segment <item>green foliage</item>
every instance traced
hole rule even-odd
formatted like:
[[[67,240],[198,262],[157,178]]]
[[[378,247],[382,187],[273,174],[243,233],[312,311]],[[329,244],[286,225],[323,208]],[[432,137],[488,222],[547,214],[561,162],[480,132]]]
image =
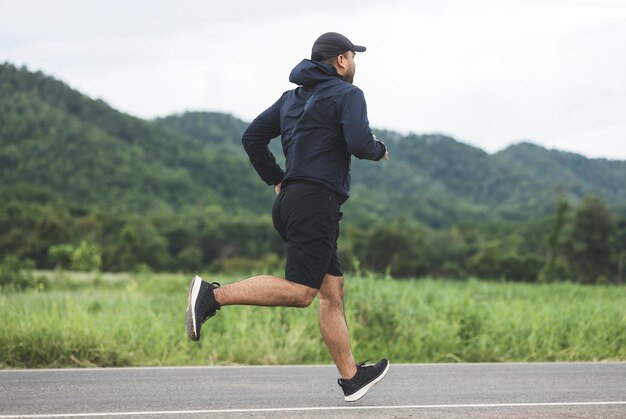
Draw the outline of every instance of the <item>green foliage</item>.
[[[568,216],[561,203],[553,219],[479,225],[469,224],[442,229],[434,229],[403,218],[387,223],[377,223],[363,227],[353,224],[343,225],[339,252],[345,270],[386,272],[395,277],[413,277],[430,276],[464,278],[475,276],[487,279],[532,282],[536,280],[543,282],[574,280],[585,282],[619,282],[623,276],[626,218],[616,218],[595,200],[591,198],[590,203],[574,208],[575,217]],[[143,217],[108,213],[96,208],[65,208],[59,205],[10,202],[0,203],[0,214],[16,214],[14,223],[6,223],[1,237],[28,239],[0,241],[4,254],[38,260],[39,267],[105,271],[175,271],[194,272],[209,268],[214,271],[255,273],[253,269],[282,271],[284,245],[274,230],[270,216],[229,216],[216,207],[182,213]],[[68,233],[57,236],[44,232],[39,216],[47,218],[50,211],[68,217],[61,228]],[[591,214],[601,215],[595,218],[586,217]],[[38,241],[45,243],[47,250]]]
[[[41,367],[254,364],[327,364],[332,363],[319,333],[316,302],[308,309],[253,307],[247,306],[225,307],[203,326],[203,340],[191,343],[185,335],[183,323],[189,277],[178,275],[88,274],[53,272],[49,275],[50,287],[43,292],[30,292],[8,295],[0,292],[0,354],[0,368]],[[471,281],[412,280],[394,281],[368,276],[346,278],[346,312],[356,359],[365,359],[384,354],[394,362],[474,362],[593,361],[626,359],[626,308],[623,304],[626,288],[616,286],[587,286],[568,283],[536,285]],[[225,284],[240,278],[211,275],[211,279]]]
[[[165,238],[161,236],[154,225],[144,220],[139,220],[135,222],[126,224],[120,231],[119,236],[119,240],[113,254],[110,259],[117,262],[113,267],[114,270],[123,271],[133,271],[142,263],[157,269],[167,266],[168,261],[167,244]]]
[[[532,254],[521,254],[512,248],[507,248],[506,243],[500,240],[489,240],[479,245],[474,253],[468,257],[466,265],[467,271],[470,275],[486,279],[494,279],[531,282],[535,281],[540,270],[543,262],[540,256]]]
[[[626,218],[616,221],[616,230],[611,245],[611,253],[613,256],[613,262],[617,272],[616,282],[622,284],[624,283],[624,279],[626,264]]]
[[[626,175],[626,161],[611,161],[603,159],[588,159],[580,155],[554,150],[547,150],[539,146],[527,143],[522,143],[510,147],[494,155],[494,159],[502,162],[510,173],[516,173],[515,177],[507,177],[505,181],[514,195],[519,195],[519,204],[523,204],[524,199],[549,210],[556,194],[563,196],[566,200],[577,202],[590,195],[596,195],[609,204],[612,209],[617,209],[626,198],[626,190],[623,186]],[[518,193],[521,189],[526,191],[522,194]]]
[[[202,250],[198,247],[194,245],[189,246],[184,248],[177,254],[176,259],[176,265],[184,268],[191,271],[200,271],[203,267],[203,255]]]
[[[572,276],[567,264],[564,260],[562,255],[563,239],[563,230],[567,221],[567,215],[570,207],[567,201],[560,199],[557,205],[557,213],[550,234],[546,237],[547,251],[546,261],[545,264],[539,273],[538,278],[538,282],[549,282],[558,279],[570,278]]]
[[[34,263],[30,260],[20,260],[14,256],[5,256],[0,263],[0,290],[13,290],[22,291],[29,288],[41,288],[45,286],[45,281],[36,278],[33,273]]]
[[[581,204],[575,213],[571,232],[572,236],[569,246],[569,254],[572,265],[575,267],[580,279],[584,282],[606,282],[609,274],[609,263],[611,256],[611,251],[610,247],[611,237],[614,233],[614,221],[610,212],[603,202],[596,197],[588,197]]]
[[[241,151],[237,152],[209,149],[202,140],[174,133],[153,122],[145,121],[120,113],[101,101],[94,101],[58,81],[39,73],[32,73],[6,64],[0,66],[0,177],[2,188],[11,195],[24,184],[57,194],[69,202],[143,213],[201,205],[215,204],[250,207],[259,210],[264,203],[271,202],[271,194],[263,194],[254,171]]]
[[[102,259],[100,247],[97,245],[88,243],[82,240],[78,247],[72,251],[71,258],[71,268],[77,271],[92,272],[92,271],[99,272],[102,266]]]
[[[50,247],[48,251],[49,259],[50,263],[59,269],[69,269],[71,265],[72,255],[75,250],[74,246],[70,244],[57,244]]]
[[[191,138],[203,140],[202,142],[213,147],[227,148],[241,153],[241,138],[248,124],[229,115],[211,112],[186,112],[178,115],[171,115],[163,118],[159,118],[155,120],[157,124],[171,131],[172,133],[183,134]]]
[[[356,242],[354,252],[358,256],[363,268],[377,272],[383,272],[389,268],[390,274],[399,277],[415,277],[427,275],[429,268],[428,253],[429,249],[426,243],[428,232],[425,228],[408,222],[403,218],[392,224],[378,224],[369,229],[366,235]]]

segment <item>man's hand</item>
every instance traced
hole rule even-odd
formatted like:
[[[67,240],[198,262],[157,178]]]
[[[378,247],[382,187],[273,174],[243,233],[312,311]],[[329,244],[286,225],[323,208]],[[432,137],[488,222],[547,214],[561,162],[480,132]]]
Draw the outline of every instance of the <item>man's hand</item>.
[[[275,190],[277,196],[280,193],[281,189],[281,187],[282,183],[279,183],[275,185]]]
[[[389,160],[389,154],[387,150],[385,153],[385,154],[382,159],[385,160]]]

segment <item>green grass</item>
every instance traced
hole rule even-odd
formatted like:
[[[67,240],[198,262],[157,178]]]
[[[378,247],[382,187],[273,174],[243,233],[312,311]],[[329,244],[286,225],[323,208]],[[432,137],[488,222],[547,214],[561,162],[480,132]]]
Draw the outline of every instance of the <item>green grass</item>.
[[[45,291],[5,292],[0,293],[0,368],[37,367],[178,365],[331,363],[320,335],[317,323],[317,302],[305,309],[249,307],[226,307],[204,325],[200,342],[188,342],[184,328],[188,276],[168,274],[98,275],[51,272],[46,274],[50,285]],[[346,311],[356,358],[360,360],[386,356],[393,362],[465,362],[626,360],[626,286],[587,286],[572,284],[520,284],[471,281],[415,280],[391,280],[365,276],[346,278]],[[237,278],[210,278],[225,284]]]

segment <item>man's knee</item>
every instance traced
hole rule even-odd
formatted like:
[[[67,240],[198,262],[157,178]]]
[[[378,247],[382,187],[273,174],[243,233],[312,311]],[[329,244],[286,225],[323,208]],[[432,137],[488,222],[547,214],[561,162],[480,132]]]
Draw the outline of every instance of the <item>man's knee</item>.
[[[344,280],[342,276],[335,276],[328,274],[325,277],[319,293],[320,299],[322,301],[328,302],[336,304],[342,304],[344,297]]]
[[[305,308],[312,304],[315,298],[319,294],[317,289],[306,286],[303,285],[299,295],[298,300],[297,307]]]

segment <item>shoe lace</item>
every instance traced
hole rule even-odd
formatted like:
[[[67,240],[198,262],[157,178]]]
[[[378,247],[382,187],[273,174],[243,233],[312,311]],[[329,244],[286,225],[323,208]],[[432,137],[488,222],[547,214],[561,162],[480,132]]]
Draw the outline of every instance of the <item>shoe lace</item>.
[[[368,366],[365,364],[370,361],[369,360],[369,359],[362,361],[358,363],[357,364],[357,368],[362,367]]]
[[[216,287],[220,287],[221,286],[220,283],[216,282],[212,282],[210,283]]]

